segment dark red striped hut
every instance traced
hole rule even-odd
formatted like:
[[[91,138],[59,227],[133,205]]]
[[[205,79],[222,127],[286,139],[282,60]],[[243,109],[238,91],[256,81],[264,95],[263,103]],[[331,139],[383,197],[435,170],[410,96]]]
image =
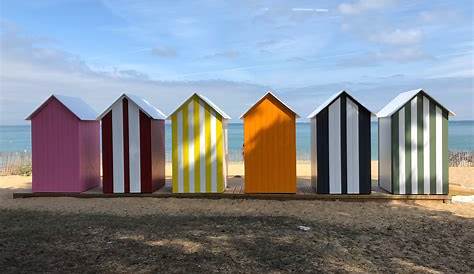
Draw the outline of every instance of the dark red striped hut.
[[[165,182],[165,115],[146,100],[138,96],[129,94],[123,94],[108,108],[98,117],[102,123],[102,156],[103,178],[103,193],[151,193],[163,186]]]

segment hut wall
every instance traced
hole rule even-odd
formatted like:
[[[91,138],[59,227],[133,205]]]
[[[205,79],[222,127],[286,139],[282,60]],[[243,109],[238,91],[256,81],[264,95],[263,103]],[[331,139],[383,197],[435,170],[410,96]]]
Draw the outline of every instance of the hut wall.
[[[79,125],[79,157],[81,180],[84,184],[87,189],[95,187],[100,185],[100,123],[97,121],[81,121]]]
[[[193,98],[175,112],[172,116],[172,142],[173,176],[173,192],[178,193],[207,193],[224,192],[226,184],[226,149],[224,119],[203,101],[194,96]]]
[[[80,179],[79,148],[79,119],[62,105],[57,99],[53,98],[45,107],[32,118],[32,192],[79,192],[87,189],[87,185]]]
[[[448,138],[448,112],[429,98],[420,94],[409,102],[391,117],[392,161],[392,192],[398,194],[448,194],[448,152],[447,148]]]
[[[392,191],[392,148],[391,141],[392,143],[391,134],[391,118],[380,118],[378,121],[378,140],[379,140],[378,144],[379,172],[379,186],[386,190],[390,192]]]
[[[370,163],[370,112],[362,108],[348,97],[344,95],[342,95],[320,112],[311,120],[312,126],[311,148],[312,152],[312,185],[316,187],[318,193],[341,194],[365,194],[371,192]]]
[[[272,97],[267,97],[245,115],[244,120],[244,137],[245,185],[245,193],[296,193],[296,143],[295,120],[295,114],[282,105],[278,100]]]
[[[102,119],[102,140],[103,168],[103,189],[104,193],[149,193],[164,185],[164,158],[165,153],[163,148],[164,144],[164,121],[154,120],[149,117],[133,102],[125,98],[114,104],[109,112]]]

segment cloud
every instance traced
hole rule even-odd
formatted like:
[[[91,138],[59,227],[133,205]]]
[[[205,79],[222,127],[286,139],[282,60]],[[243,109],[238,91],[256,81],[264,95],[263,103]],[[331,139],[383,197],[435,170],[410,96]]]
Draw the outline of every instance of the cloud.
[[[177,55],[177,53],[175,49],[167,47],[156,47],[151,49],[151,53],[156,56],[166,58],[175,58]]]
[[[338,6],[338,10],[343,14],[353,15],[354,14],[359,14],[368,11],[373,10],[377,10],[385,8],[392,5],[395,2],[392,0],[358,0],[358,1],[351,3],[343,3]]]
[[[93,69],[78,56],[61,50],[45,47],[40,42],[41,40],[12,31],[2,31],[0,39],[0,48],[2,55],[2,62],[0,62],[0,107],[1,111],[0,124],[22,124],[27,114],[52,93],[57,93],[74,96],[79,96],[88,102],[98,113],[111,103],[113,99],[123,92],[131,92],[146,97],[151,102],[166,113],[170,112],[179,103],[193,92],[198,91],[207,96],[226,111],[232,118],[240,114],[242,104],[250,104],[271,87],[240,82],[220,80],[182,81],[160,81],[151,79],[147,74],[136,70],[115,68],[100,71]]]
[[[429,11],[423,11],[419,13],[419,18],[420,18],[422,22],[429,23],[446,23],[446,21],[450,21],[455,20],[460,16],[457,11],[451,10],[433,10]]]
[[[358,67],[375,66],[380,65],[386,63],[406,63],[417,62],[417,61],[433,59],[433,57],[427,54],[417,47],[403,47],[401,48],[389,49],[381,51],[372,51],[352,57],[339,61],[338,66],[345,67]]]
[[[219,52],[207,55],[202,58],[207,59],[223,58],[227,59],[234,59],[238,57],[239,57],[240,53],[238,51],[234,50],[227,50],[225,51]]]
[[[291,10],[294,12],[319,12],[324,13],[329,12],[329,10],[325,8],[292,8]]]
[[[375,42],[387,44],[398,45],[403,45],[416,44],[420,42],[422,38],[422,34],[421,30],[417,29],[406,29],[408,30],[395,29],[394,31],[382,32],[377,33],[369,36],[369,40]]]

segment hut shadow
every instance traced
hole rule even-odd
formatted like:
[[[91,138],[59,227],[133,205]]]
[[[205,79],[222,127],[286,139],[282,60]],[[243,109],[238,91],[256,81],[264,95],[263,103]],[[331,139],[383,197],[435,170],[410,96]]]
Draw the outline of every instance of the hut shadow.
[[[99,214],[55,214],[51,212],[44,212],[21,210],[1,210],[0,215],[0,225],[2,229],[2,247],[4,251],[0,257],[0,268],[6,272],[131,272],[191,272],[198,273],[221,272],[312,272],[316,271],[331,272],[392,272],[396,270],[404,272],[468,272],[473,269],[468,242],[472,240],[473,219],[456,216],[446,211],[429,211],[423,208],[392,205],[388,208],[380,206],[378,213],[369,212],[363,221],[336,221],[331,218],[275,215],[249,216],[239,216],[223,215],[209,216],[205,214],[155,215],[128,217]],[[299,224],[310,227],[309,231],[298,230]],[[386,212],[392,216],[382,216]]]

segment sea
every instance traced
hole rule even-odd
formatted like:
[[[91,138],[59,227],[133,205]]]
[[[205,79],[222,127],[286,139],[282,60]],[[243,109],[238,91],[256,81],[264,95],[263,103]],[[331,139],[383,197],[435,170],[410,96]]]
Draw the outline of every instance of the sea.
[[[0,126],[0,153],[5,152],[31,152],[31,127],[28,125],[19,125],[17,126]],[[452,151],[474,152],[474,121],[449,121],[448,128],[448,149]],[[229,161],[242,161],[241,150],[243,139],[243,124],[232,123],[228,125],[228,135]],[[310,123],[297,123],[296,131],[297,155],[297,160],[310,160]],[[378,129],[376,121],[371,123],[371,158],[377,161],[377,133]],[[169,162],[171,158],[171,125],[166,123],[166,158]]]

